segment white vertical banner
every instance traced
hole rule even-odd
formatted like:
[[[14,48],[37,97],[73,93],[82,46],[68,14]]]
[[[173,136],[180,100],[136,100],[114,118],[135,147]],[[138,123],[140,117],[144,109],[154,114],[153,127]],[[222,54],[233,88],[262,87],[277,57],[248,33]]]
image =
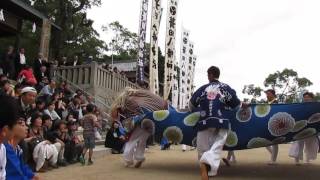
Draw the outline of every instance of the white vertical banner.
[[[189,99],[191,98],[192,85],[193,73],[194,75],[193,71],[194,69],[193,64],[194,50],[194,46],[193,42],[189,41],[188,53],[187,68],[187,75],[186,92],[186,97],[185,97],[187,101],[186,103],[186,107],[188,107],[189,103]]]
[[[177,61],[174,62],[173,80],[172,83],[173,81],[172,88],[172,105],[174,108],[178,108],[179,98],[179,88],[178,75],[178,71],[179,65]]]
[[[182,28],[181,46],[180,55],[180,83],[179,90],[180,88],[179,101],[179,107],[180,109],[184,109],[188,100],[186,98],[186,91],[187,75],[188,71],[187,70],[187,62],[189,54],[188,52],[189,48],[189,36],[190,32],[184,28]]]
[[[191,99],[193,92],[194,94],[194,82],[195,70],[197,58],[196,54],[195,56],[193,51],[192,62],[191,71],[190,75],[191,73],[190,81],[191,79],[190,88],[189,96]]]
[[[150,87],[150,91],[156,94],[159,94],[159,86],[158,67],[158,37],[160,25],[162,9],[161,8],[161,1],[163,0],[153,0],[152,5],[152,15],[150,39],[150,65],[149,63],[150,68],[149,79]]]
[[[177,12],[178,4],[178,0],[170,0],[168,1],[167,20],[167,24],[165,46],[165,54],[166,52],[165,59],[165,63],[164,84],[164,99],[168,99],[173,83],[172,84],[173,78],[173,73],[175,54],[175,49],[176,29]]]
[[[147,26],[148,8],[148,0],[141,0],[140,22],[139,26],[138,39],[138,53],[137,68],[137,72],[136,77],[137,83],[142,84],[144,83],[144,69],[145,57],[146,51],[145,53],[146,31]]]

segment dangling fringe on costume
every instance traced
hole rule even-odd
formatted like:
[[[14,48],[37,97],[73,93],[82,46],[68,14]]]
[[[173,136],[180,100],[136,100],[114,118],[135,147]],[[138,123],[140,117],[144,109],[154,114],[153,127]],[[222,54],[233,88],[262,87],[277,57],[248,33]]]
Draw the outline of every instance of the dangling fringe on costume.
[[[145,109],[151,111],[164,110],[168,108],[167,102],[159,96],[154,94],[147,90],[128,88],[126,88],[123,92],[119,94],[119,95],[113,103],[111,107],[111,116],[114,111],[118,111],[127,117],[135,115],[142,114],[142,109]]]
[[[153,111],[163,110],[168,109],[168,103],[160,97],[147,90],[138,89],[126,88],[123,92],[118,95],[116,99],[113,103],[111,107],[111,116],[114,121],[120,120],[122,115],[122,119],[126,119],[121,122],[123,126],[127,127],[126,124],[132,125],[132,120],[133,116],[144,114],[144,110]],[[123,155],[124,157],[125,164],[127,167],[133,165],[135,161],[135,167],[138,168],[141,166],[145,159],[144,154],[147,138],[155,132],[155,128],[154,124],[151,120],[147,119],[143,119],[139,125],[134,125],[130,128],[127,129],[131,135],[130,136],[128,141],[125,146]]]

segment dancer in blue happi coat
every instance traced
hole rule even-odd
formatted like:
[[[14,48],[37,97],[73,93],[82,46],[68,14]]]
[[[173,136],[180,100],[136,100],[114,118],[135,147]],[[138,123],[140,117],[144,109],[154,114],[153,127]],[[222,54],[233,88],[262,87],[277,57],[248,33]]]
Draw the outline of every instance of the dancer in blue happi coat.
[[[191,112],[197,108],[200,108],[200,119],[195,126],[197,133],[197,143],[198,157],[200,161],[201,175],[203,180],[208,179],[208,176],[215,176],[219,167],[221,157],[222,150],[227,138],[228,131],[229,127],[229,119],[225,118],[222,111],[226,109],[233,109],[239,107],[241,103],[237,96],[235,91],[231,87],[226,84],[219,82],[220,71],[218,67],[213,66],[208,69],[208,75],[209,83],[199,88],[193,95],[189,104]]]

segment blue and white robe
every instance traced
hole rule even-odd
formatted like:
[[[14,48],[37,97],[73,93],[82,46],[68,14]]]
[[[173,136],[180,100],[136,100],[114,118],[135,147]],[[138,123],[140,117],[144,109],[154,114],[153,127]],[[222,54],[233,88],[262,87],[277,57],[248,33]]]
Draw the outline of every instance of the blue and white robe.
[[[227,109],[234,108],[238,107],[240,105],[240,101],[237,96],[235,91],[226,84],[222,83],[218,81],[214,81],[199,88],[193,95],[190,101],[189,105],[191,110],[200,107],[200,120],[195,126],[196,130],[201,131],[209,128],[228,129],[229,127],[229,119],[224,118],[222,111]]]

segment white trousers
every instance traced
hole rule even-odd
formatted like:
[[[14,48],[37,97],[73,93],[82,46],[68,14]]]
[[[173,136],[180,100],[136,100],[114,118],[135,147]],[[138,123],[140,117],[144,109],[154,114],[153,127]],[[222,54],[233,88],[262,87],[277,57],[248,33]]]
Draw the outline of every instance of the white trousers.
[[[126,162],[131,163],[135,160],[138,161],[144,161],[145,159],[144,154],[147,140],[151,134],[151,133],[138,127],[135,129],[134,129],[129,140],[125,145],[123,157]]]
[[[266,147],[266,148],[269,152],[271,155],[271,162],[276,162],[278,154],[279,148],[279,146],[277,145],[274,145],[270,146]]]
[[[302,140],[293,142],[293,143],[289,151],[289,156],[295,158],[299,163],[299,160],[303,160],[303,151],[305,151],[306,156],[306,160],[307,162],[311,160],[316,160],[318,151],[319,149],[319,142],[317,136],[315,136]]]
[[[205,130],[197,132],[197,144],[198,156],[200,163],[204,163],[210,166],[210,169],[208,173],[209,176],[214,176],[216,175],[219,168],[221,157],[222,151],[227,138],[228,130],[222,129],[221,129],[210,128]]]
[[[58,160],[63,160],[64,159],[65,145],[63,142],[56,142],[54,145],[56,148],[58,152]]]
[[[33,152],[33,158],[36,163],[36,171],[39,171],[44,164],[46,160],[49,160],[49,163],[53,165],[57,163],[58,157],[58,152],[55,146],[51,144],[46,141],[44,141],[38,144],[37,144]]]

